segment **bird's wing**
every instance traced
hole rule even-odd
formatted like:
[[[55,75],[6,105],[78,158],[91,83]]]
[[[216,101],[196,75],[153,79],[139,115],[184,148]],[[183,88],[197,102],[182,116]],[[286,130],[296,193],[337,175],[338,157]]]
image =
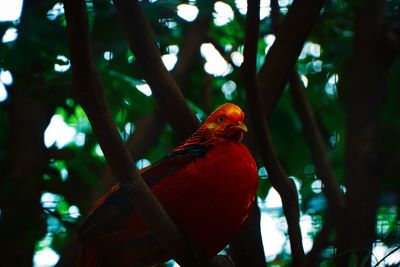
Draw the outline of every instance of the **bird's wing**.
[[[106,193],[99,200],[96,204],[94,210],[92,211],[78,231],[78,239],[81,241],[88,241],[95,240],[103,236],[118,232],[120,227],[131,217],[135,211],[133,207],[128,202],[119,189],[119,185],[116,184]],[[202,139],[204,135],[204,130],[200,129],[187,140],[179,146],[172,152],[154,164],[140,171],[141,175],[148,186],[151,187],[158,183],[161,180],[183,169],[193,162],[196,158],[203,157],[207,151],[209,144],[202,143]],[[138,231],[137,235],[144,234],[142,227],[138,226],[136,230]],[[131,237],[136,233],[129,233]]]

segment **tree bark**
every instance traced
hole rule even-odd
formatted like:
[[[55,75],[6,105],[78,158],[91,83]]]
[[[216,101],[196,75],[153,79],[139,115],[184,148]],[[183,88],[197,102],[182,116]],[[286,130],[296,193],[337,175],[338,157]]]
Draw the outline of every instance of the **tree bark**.
[[[37,32],[32,33],[31,23],[34,18],[32,13],[45,10],[43,1],[31,1],[24,1],[19,28],[19,37],[14,45],[13,49],[20,52],[27,68],[11,70],[14,76],[14,81],[11,87],[9,98],[8,112],[9,122],[8,127],[2,130],[6,131],[9,139],[6,149],[6,169],[0,178],[0,206],[1,210],[0,219],[0,266],[31,266],[36,242],[46,234],[46,222],[42,215],[42,209],[40,200],[42,176],[47,165],[47,152],[44,142],[44,132],[50,120],[53,111],[46,101],[38,97],[44,87],[43,74],[43,68],[38,56],[31,56],[26,49],[29,44],[26,37]],[[29,76],[29,81],[24,79]]]
[[[234,262],[236,267],[253,267],[266,266],[265,256],[264,252],[263,243],[261,236],[260,221],[260,210],[258,206],[259,205],[255,205],[252,212],[248,222],[240,232],[236,238],[230,245],[230,249],[229,254]]]
[[[259,152],[264,165],[268,171],[268,175],[272,185],[278,192],[282,199],[283,209],[288,225],[288,229],[292,254],[293,266],[300,266],[304,260],[304,251],[302,243],[302,237],[299,222],[299,209],[297,192],[293,181],[288,178],[281,165],[278,159],[274,149],[266,122],[265,112],[260,88],[256,71],[256,61],[259,26],[259,9],[260,1],[248,0],[248,11],[246,19],[246,34],[244,50],[244,61],[242,65],[243,79],[247,100],[247,106],[254,131],[255,137],[259,148]]]
[[[43,173],[46,167],[47,159],[46,149],[44,145],[44,132],[49,122],[51,111],[47,110],[47,105],[40,100],[33,97],[25,95],[29,88],[14,87],[18,93],[22,93],[22,95],[14,99],[10,112],[10,139],[8,151],[9,171],[4,181],[1,181],[1,201],[2,205],[1,218],[1,255],[0,266],[31,266],[33,257],[35,244],[40,238],[45,237],[46,229],[46,221],[41,217],[42,212],[40,200],[41,193],[40,186]]]
[[[366,0],[357,5],[354,29],[353,56],[350,71],[350,85],[344,93],[345,107],[347,116],[346,125],[345,156],[345,178],[347,207],[338,236],[338,248],[337,253],[342,256],[337,259],[341,266],[347,265],[353,248],[359,262],[368,256],[365,266],[370,266],[371,253],[375,235],[375,229],[379,181],[382,172],[380,167],[381,163],[379,159],[379,131],[380,115],[386,95],[386,79],[387,67],[385,63],[383,40],[384,0]]]
[[[313,246],[311,250],[306,256],[303,263],[304,266],[314,266],[318,255],[322,249],[326,247],[329,235],[334,225],[337,226],[337,220],[341,217],[344,206],[344,197],[334,176],[326,151],[326,146],[323,140],[312,109],[309,103],[306,95],[304,86],[301,81],[296,66],[295,66],[289,77],[290,89],[293,105],[299,117],[302,124],[305,137],[310,149],[311,155],[316,168],[316,175],[324,182],[324,192],[327,197],[329,209],[328,214],[325,219],[322,229],[315,238]],[[271,3],[271,21],[273,32],[277,33],[280,26],[281,16],[279,9],[279,5],[276,0]]]
[[[284,89],[292,70],[303,47],[304,43],[308,37],[312,29],[315,22],[319,15],[324,2],[323,0],[295,0],[283,20],[276,35],[276,40],[268,52],[264,64],[259,73],[260,81],[260,87],[263,92],[263,96],[267,117],[269,117]]]

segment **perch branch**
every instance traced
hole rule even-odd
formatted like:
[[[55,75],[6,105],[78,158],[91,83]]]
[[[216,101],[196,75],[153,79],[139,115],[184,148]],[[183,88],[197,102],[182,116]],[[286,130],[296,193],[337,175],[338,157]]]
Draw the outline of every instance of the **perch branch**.
[[[235,267],[253,267],[266,266],[266,262],[265,258],[264,249],[262,243],[261,231],[260,226],[260,219],[261,215],[258,205],[254,205],[253,211],[249,218],[247,223],[236,237],[235,241],[230,244],[229,254],[232,258],[235,263]]]
[[[191,23],[185,31],[179,53],[177,62],[172,74],[180,87],[184,89],[193,65],[189,62],[194,62],[200,46],[204,40],[207,30],[207,26],[211,20],[211,10],[209,15],[200,13],[194,23]],[[165,118],[156,107],[154,114],[139,119],[136,124],[136,129],[134,133],[130,135],[126,143],[128,149],[134,161],[136,161],[146,155],[151,148],[158,143],[158,139],[165,127]],[[90,188],[88,196],[80,206],[83,214],[87,213],[106,188],[109,188],[113,182],[113,176],[107,164],[100,172],[99,179],[102,190]],[[61,259],[57,265],[59,267],[76,265],[75,259],[77,258],[76,242],[75,238],[71,238],[63,251]],[[202,36],[203,39],[198,38]],[[195,35],[197,38],[193,38]]]
[[[128,201],[138,212],[144,222],[149,228],[165,250],[183,266],[195,266],[196,261],[191,248],[180,231],[172,221],[141,178],[136,169],[133,161],[118,132],[103,94],[102,84],[93,62],[90,43],[86,9],[84,0],[64,0],[68,36],[71,56],[72,69],[73,77],[76,88],[76,94],[91,123],[94,132],[104,153],[106,159],[114,175],[118,180]]]

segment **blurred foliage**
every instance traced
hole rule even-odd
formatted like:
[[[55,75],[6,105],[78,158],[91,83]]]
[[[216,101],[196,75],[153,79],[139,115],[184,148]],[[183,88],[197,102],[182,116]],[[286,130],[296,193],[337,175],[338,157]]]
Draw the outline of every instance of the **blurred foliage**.
[[[11,108],[13,101],[22,94],[41,101],[47,106],[51,114],[61,115],[65,123],[76,130],[74,137],[64,146],[51,145],[48,149],[48,159],[42,181],[35,181],[34,187],[42,193],[43,223],[47,228],[47,234],[37,241],[36,251],[49,246],[62,255],[63,249],[80,218],[74,211],[78,208],[82,216],[86,215],[90,206],[87,202],[88,192],[105,190],[98,178],[104,175],[105,161],[99,151],[97,143],[84,112],[74,97],[66,34],[66,24],[62,6],[59,2],[52,0],[31,5],[19,22],[0,22],[0,36],[4,35],[7,29],[15,27],[18,32],[18,39],[0,45],[0,67],[2,71],[10,71],[13,78],[12,84],[7,85],[8,98],[0,104],[0,178],[6,172],[7,154],[9,149]],[[345,116],[341,98],[348,79],[348,64],[352,49],[353,25],[353,6],[361,1],[328,0],[298,61],[297,66],[306,84],[307,94],[325,141],[335,174],[342,185],[343,179]],[[134,56],[129,50],[121,24],[110,0],[87,1],[89,20],[95,62],[104,85],[106,97],[119,130],[125,139],[134,131],[137,121],[144,116],[155,112],[153,99],[137,89],[145,83]],[[301,212],[312,216],[315,228],[319,230],[325,210],[325,199],[320,189],[311,187],[317,179],[307,144],[304,138],[300,121],[292,105],[289,93],[286,89],[275,110],[269,123],[275,148],[288,175],[296,177],[300,184]],[[400,146],[398,141],[400,134],[400,107],[398,103],[400,82],[400,63],[396,61],[388,74],[389,96],[382,114],[381,133],[381,152],[384,164],[381,175],[381,191],[377,227],[377,240],[390,248],[399,243],[399,185]],[[206,61],[199,53],[186,80],[187,88],[182,88],[188,101],[202,119],[207,112],[228,101],[234,102],[245,108],[245,95],[238,66],[231,65],[227,74],[218,76],[207,73],[204,68]],[[190,23],[176,14],[177,6],[185,1],[143,1],[142,5],[153,30],[162,55],[168,54],[171,44],[180,47],[185,37],[184,33]],[[235,51],[241,53],[243,49],[245,17],[235,4],[240,1],[226,0],[234,15],[233,20],[221,26],[212,23],[207,33],[208,38],[223,48],[229,59]],[[168,126],[158,138],[158,142],[144,158],[154,162],[170,151],[178,142]],[[265,57],[265,51],[271,44],[266,40],[271,31],[271,22],[268,15],[261,22],[258,62],[260,67]],[[399,26],[399,1],[387,0],[385,8],[388,26]],[[266,172],[260,179],[259,195],[261,200],[265,200],[271,188]],[[272,262],[277,265],[286,265],[288,260],[287,250],[283,250]],[[231,80],[237,85],[230,93],[223,92],[224,85]],[[333,253],[327,253],[321,260],[321,266],[331,266],[330,257]],[[286,14],[288,1],[280,1],[282,14]],[[43,196],[47,192],[53,204],[43,203]],[[211,107],[205,96],[205,90],[211,91]],[[2,191],[9,199],[13,199],[12,192]],[[202,1],[197,1],[196,6],[207,5]],[[65,66],[62,72],[56,66]],[[317,231],[310,233],[313,238]],[[277,216],[283,216],[279,210]]]

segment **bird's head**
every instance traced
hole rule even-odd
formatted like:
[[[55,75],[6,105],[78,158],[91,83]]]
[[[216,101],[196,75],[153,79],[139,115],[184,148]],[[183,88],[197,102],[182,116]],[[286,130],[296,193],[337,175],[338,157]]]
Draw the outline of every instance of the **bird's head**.
[[[241,108],[234,104],[230,103],[226,103],[215,110],[206,120],[202,126],[206,128],[207,134],[206,132],[207,139],[215,139],[213,138],[222,139],[227,139],[236,141],[240,142],[243,137],[243,132],[247,132],[247,128],[244,122],[244,113]]]

